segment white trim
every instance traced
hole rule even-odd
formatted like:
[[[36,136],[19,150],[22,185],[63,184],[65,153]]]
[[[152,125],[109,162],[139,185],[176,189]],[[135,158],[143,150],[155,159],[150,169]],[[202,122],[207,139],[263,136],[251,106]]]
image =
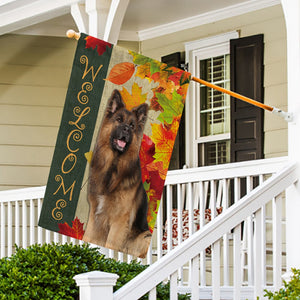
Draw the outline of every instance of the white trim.
[[[213,36],[212,36],[197,40],[188,42],[185,43],[185,51],[187,54],[191,51],[196,51],[198,52],[207,50],[204,48],[209,48],[210,51],[214,49],[223,46],[225,49],[221,51],[227,51],[228,54],[229,52],[229,40],[238,38],[240,36],[239,35],[238,31],[232,31],[230,32],[229,32]],[[188,54],[186,57],[186,61],[188,64],[190,57]]]
[[[147,29],[138,32],[139,40],[142,41],[172,33],[215,22],[258,10],[280,4],[280,0],[249,0],[249,1],[212,11],[188,18],[182,19],[177,21]]]
[[[225,134],[220,134],[212,135],[201,137],[196,140],[197,142],[202,144],[203,143],[213,142],[217,141],[228,140],[230,139],[230,133],[223,133]]]
[[[14,31],[36,24],[52,19],[59,16],[64,15],[70,11],[70,7],[81,0],[53,0],[51,1],[41,0],[39,1],[34,1],[30,3],[12,8],[11,5],[17,5],[17,2],[12,2],[12,4],[8,4],[7,6],[1,7],[0,12],[1,17],[0,22],[0,35]]]
[[[199,69],[196,61],[210,57],[221,55],[230,53],[229,42],[231,39],[235,39],[239,37],[238,31],[232,31],[226,33],[201,39],[185,43],[186,61],[189,65],[189,70],[194,76],[199,77]],[[199,120],[195,115],[200,111],[199,104],[195,99],[199,97],[199,90],[196,83],[191,82],[188,92],[186,103],[186,118],[187,122],[186,127],[186,143],[187,147],[186,152],[186,162],[190,167],[194,167],[198,165],[198,152],[197,148],[198,143],[197,141],[198,135],[197,128],[199,128],[199,123],[197,124]]]
[[[112,0],[106,22],[104,34],[103,38],[104,40],[113,44],[116,44],[118,40],[120,32],[120,30],[123,20],[125,14],[129,3],[129,0]]]

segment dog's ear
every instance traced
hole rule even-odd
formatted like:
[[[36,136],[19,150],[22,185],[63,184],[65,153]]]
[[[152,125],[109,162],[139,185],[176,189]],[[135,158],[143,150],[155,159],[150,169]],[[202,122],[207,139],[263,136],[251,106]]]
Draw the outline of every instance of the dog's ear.
[[[108,101],[107,106],[107,113],[114,114],[118,109],[126,107],[122,99],[122,97],[120,93],[116,88],[112,93],[112,94]]]
[[[133,109],[132,112],[135,113],[137,120],[139,126],[142,127],[145,125],[147,118],[148,111],[149,107],[148,104],[144,103]]]

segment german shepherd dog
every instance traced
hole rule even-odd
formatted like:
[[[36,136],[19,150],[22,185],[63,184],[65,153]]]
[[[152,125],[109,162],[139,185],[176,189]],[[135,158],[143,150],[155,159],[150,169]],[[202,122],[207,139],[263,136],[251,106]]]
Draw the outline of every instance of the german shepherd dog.
[[[126,109],[121,95],[118,90],[114,90],[108,101],[105,113],[97,139],[91,163],[88,189],[89,217],[83,240],[140,257],[145,257],[151,240],[151,234],[148,227],[147,218],[148,203],[147,196],[142,183],[139,153],[145,123],[147,119],[148,109],[148,104],[142,104],[134,108],[130,111]]]

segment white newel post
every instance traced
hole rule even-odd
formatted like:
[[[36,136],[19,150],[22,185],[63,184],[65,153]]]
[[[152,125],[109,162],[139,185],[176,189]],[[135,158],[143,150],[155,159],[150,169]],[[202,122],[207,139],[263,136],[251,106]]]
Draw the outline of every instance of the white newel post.
[[[285,16],[287,35],[287,62],[288,74],[287,78],[288,84],[288,111],[293,113],[293,122],[289,123],[288,128],[288,147],[289,159],[292,161],[296,161],[300,166],[300,99],[299,95],[300,81],[300,0],[281,0]],[[300,268],[300,181],[298,183],[289,188],[287,192],[286,209],[286,233],[287,267],[288,273],[292,267],[296,268]]]
[[[93,271],[91,272],[85,273],[74,276],[74,280],[76,281],[77,286],[79,286],[79,300],[99,300],[103,299],[108,300],[113,300],[113,285],[114,287],[119,276],[116,274],[109,273],[97,271]]]

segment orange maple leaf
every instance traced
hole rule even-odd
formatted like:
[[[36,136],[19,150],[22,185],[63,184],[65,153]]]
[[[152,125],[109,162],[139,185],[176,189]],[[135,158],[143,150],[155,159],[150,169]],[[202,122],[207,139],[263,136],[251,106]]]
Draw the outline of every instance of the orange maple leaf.
[[[156,153],[154,154],[155,161],[162,161],[163,163],[163,169],[167,169],[168,167],[171,156],[172,155],[173,147],[177,133],[178,127],[179,127],[179,123],[178,119],[174,119],[174,120],[171,125],[155,124],[151,124],[152,128],[152,134],[151,139],[155,144]]]
[[[167,174],[168,168],[164,168],[164,162],[162,161],[153,161],[147,165],[147,171],[149,172],[153,172],[157,171],[161,179],[165,180]]]
[[[130,94],[127,90],[127,89],[123,87],[122,91],[120,91],[120,92],[125,103],[127,109],[130,110],[135,107],[136,107],[145,102],[147,98],[147,94],[142,94],[142,87],[139,87],[137,83],[133,83],[132,88],[132,93]]]
[[[132,76],[135,70],[135,66],[133,63],[127,62],[123,62],[113,66],[109,74],[108,78],[105,79],[108,80],[115,84],[120,85],[121,85],[128,81]]]

